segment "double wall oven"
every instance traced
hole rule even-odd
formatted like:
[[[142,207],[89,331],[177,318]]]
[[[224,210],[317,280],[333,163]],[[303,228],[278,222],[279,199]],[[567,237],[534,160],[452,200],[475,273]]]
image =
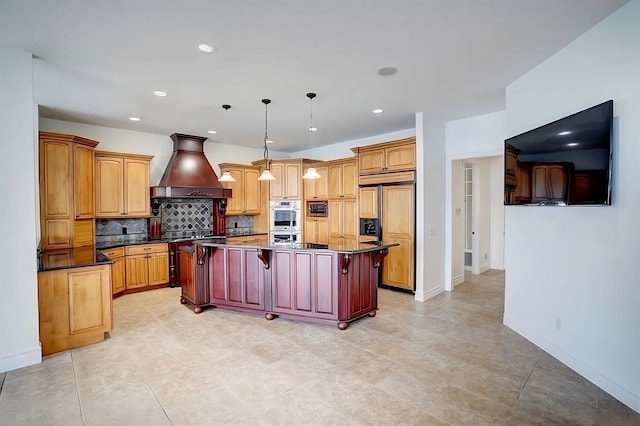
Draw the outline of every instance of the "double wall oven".
[[[287,244],[301,242],[302,215],[301,208],[301,200],[274,200],[270,202],[270,245]]]

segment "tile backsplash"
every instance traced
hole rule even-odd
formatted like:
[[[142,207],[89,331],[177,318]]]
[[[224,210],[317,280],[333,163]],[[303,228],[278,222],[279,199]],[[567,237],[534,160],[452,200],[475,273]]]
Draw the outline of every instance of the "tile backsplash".
[[[244,216],[241,215],[237,216],[226,216],[226,234],[231,235],[244,234],[249,232],[253,232],[254,228],[254,216]]]
[[[213,226],[213,200],[209,199],[184,199],[175,198],[162,201],[160,206],[162,219],[162,234],[163,238],[177,238],[194,235],[211,235]]]
[[[147,219],[143,218],[135,219],[96,219],[96,244],[107,243],[118,243],[128,241],[146,241],[148,236],[147,225]]]

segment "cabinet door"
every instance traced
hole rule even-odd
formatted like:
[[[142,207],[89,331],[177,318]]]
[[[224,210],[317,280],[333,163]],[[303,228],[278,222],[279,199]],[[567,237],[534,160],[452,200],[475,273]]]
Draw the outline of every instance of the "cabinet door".
[[[378,218],[378,187],[364,187],[360,188],[358,201],[359,205],[359,217],[364,218]]]
[[[95,217],[94,206],[94,165],[95,167],[94,149],[83,145],[74,144],[74,189],[75,219],[92,219]]]
[[[195,303],[196,295],[194,268],[194,253],[181,250],[179,252],[179,259],[178,263],[180,264],[179,273],[179,280],[181,287],[181,293],[182,297],[192,303]]]
[[[358,223],[357,203],[355,199],[345,199],[341,201],[342,207],[342,234],[343,238],[351,239],[356,240],[359,234]]]
[[[291,199],[301,199],[301,168],[300,164],[292,164],[286,163],[285,166],[286,180],[285,178],[286,186],[286,193],[284,194],[284,198]]]
[[[385,186],[382,190],[382,218],[394,218],[385,220],[382,230],[382,240],[386,243],[396,242],[401,245],[389,249],[389,254],[385,257],[382,267],[382,284],[409,290],[413,290],[415,285],[414,278],[414,193],[412,185],[400,185],[396,186]]]
[[[567,201],[568,175],[566,168],[564,166],[556,165],[550,165],[548,168],[548,179],[549,199],[556,200]]]
[[[148,274],[148,262],[147,255],[137,255],[133,256],[126,256],[126,265],[125,269],[126,279],[126,288],[136,288],[148,286],[149,279]]]
[[[270,197],[271,200],[281,199],[285,198],[286,194],[286,188],[284,180],[286,176],[284,172],[284,164],[278,163],[272,163],[270,166],[270,170],[272,174],[276,179],[272,181],[269,181]]]
[[[121,292],[125,290],[125,266],[124,257],[117,258],[113,258],[114,262],[111,266],[112,293],[112,294],[116,294]]]
[[[375,173],[383,170],[385,166],[385,158],[383,149],[379,149],[375,150],[362,152],[359,155],[359,168],[360,174]]]
[[[96,217],[122,217],[124,214],[123,178],[124,174],[124,159],[116,157],[98,157],[96,161]]]
[[[327,199],[328,195],[329,188],[328,171],[328,167],[324,166],[316,167],[316,169],[321,178],[313,180],[315,183],[315,195],[317,199]]]
[[[148,161],[132,159],[124,159],[124,198],[125,212],[127,217],[146,217],[150,216],[150,202],[149,163]]]
[[[73,190],[72,181],[73,165],[73,151],[72,144],[68,142],[43,140],[40,144],[40,200],[42,239],[42,249],[48,249],[69,248],[73,246],[73,214],[72,210]]]
[[[248,169],[244,171],[244,214],[261,214],[261,209],[260,182],[258,178],[260,174],[259,170]]]
[[[328,220],[325,218],[310,218],[305,220],[304,237],[304,241],[307,242],[322,244],[328,244],[329,239],[329,235]]]
[[[342,165],[342,195],[346,198],[356,198],[358,193],[358,188],[357,169],[355,161],[347,163]]]
[[[69,312],[69,331],[71,335],[98,330],[109,331],[111,327],[111,298],[109,291],[110,274],[108,267],[91,267],[75,272],[68,272],[68,286],[69,298],[68,302]]]
[[[401,145],[387,148],[385,151],[385,165],[384,170],[387,171],[408,170],[415,169],[416,160],[415,159],[415,144],[411,143],[412,144]]]
[[[154,253],[148,255],[148,269],[149,285],[153,285],[162,284],[168,283],[169,277],[169,263],[168,252],[164,252],[162,253]]]
[[[227,188],[232,189],[232,197],[227,199],[226,215],[240,215],[243,213],[244,205],[245,191],[244,174],[241,169],[226,169],[222,172],[228,171],[235,180],[235,182],[227,182],[223,183],[224,187]]]
[[[329,225],[328,223],[329,233],[330,239],[342,238],[342,205],[341,200],[329,200],[328,205],[329,212],[328,217]]]
[[[342,197],[342,165],[332,165],[328,167],[329,194],[329,198],[333,199]]]

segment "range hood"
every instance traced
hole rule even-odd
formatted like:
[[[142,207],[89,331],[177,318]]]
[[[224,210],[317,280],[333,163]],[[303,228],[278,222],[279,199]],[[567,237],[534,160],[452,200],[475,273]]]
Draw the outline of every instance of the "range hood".
[[[151,187],[151,198],[230,198],[233,190],[224,188],[218,180],[217,176],[204,154],[204,141],[208,138],[175,133],[170,136],[174,143],[174,150],[158,186]]]

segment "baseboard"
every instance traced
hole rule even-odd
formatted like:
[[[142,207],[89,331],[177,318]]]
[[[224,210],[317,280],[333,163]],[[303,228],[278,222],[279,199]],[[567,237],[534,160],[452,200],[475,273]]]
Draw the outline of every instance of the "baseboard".
[[[6,372],[20,368],[32,365],[42,363],[41,347],[36,348],[27,352],[5,356],[0,357],[0,372]]]
[[[464,282],[465,280],[465,278],[464,273],[453,278],[452,286],[455,288],[455,286]]]
[[[481,274],[491,269],[489,264],[486,263],[479,266],[479,274]]]
[[[421,299],[421,301],[425,301],[443,292],[444,291],[442,287],[443,286],[435,286],[437,287],[432,287],[432,288],[423,292],[423,299]]]
[[[577,359],[571,355],[532,331],[518,326],[517,321],[513,321],[506,313],[503,316],[503,324],[508,327],[551,355],[570,368],[636,412],[640,413],[640,396],[621,386],[607,377],[602,375],[599,371]]]

